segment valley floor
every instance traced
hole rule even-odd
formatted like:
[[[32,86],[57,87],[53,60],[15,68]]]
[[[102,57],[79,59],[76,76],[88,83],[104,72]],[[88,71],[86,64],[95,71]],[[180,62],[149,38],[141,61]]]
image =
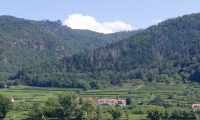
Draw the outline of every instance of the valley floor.
[[[83,98],[87,98],[89,97],[98,99],[99,98],[108,98],[121,99],[125,99],[129,96],[132,100],[132,104],[127,108],[130,110],[130,115],[129,117],[131,120],[146,119],[147,115],[147,107],[152,100],[157,96],[160,96],[165,102],[167,106],[166,105],[166,110],[171,111],[175,109],[180,110],[192,111],[191,105],[195,103],[200,103],[200,86],[197,84],[185,84],[163,85],[146,85],[142,84],[135,86],[130,87],[130,83],[128,86],[128,84],[123,87],[115,87],[109,88],[102,90],[94,90],[82,91],[81,89],[61,88],[40,87],[20,86],[1,89],[0,90],[0,94],[4,94],[8,97],[13,97],[15,101],[14,102],[14,106],[12,111],[7,114],[7,118],[24,119],[28,117],[28,107],[29,107],[35,102],[44,103],[50,98],[56,98],[58,94],[59,94],[65,91],[77,91],[78,95]],[[27,111],[20,111],[26,109],[27,106]],[[112,116],[108,115],[108,119]]]

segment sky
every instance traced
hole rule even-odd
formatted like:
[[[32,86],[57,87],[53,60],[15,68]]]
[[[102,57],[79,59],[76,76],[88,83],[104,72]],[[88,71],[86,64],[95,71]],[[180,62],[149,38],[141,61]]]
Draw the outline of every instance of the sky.
[[[87,29],[98,32],[105,33],[111,33],[119,31],[124,31],[140,29],[144,29],[152,25],[154,25],[169,18],[173,18],[187,14],[197,13],[200,12],[200,0],[0,0],[0,15],[9,15],[14,16],[19,18],[23,18],[33,20],[45,20],[47,19],[52,21],[61,20],[63,23],[63,25],[67,25],[73,29]]]

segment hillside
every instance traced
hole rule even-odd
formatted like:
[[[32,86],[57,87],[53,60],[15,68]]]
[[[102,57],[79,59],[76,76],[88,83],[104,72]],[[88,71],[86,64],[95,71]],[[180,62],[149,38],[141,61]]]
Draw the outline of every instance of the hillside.
[[[28,66],[32,64],[38,64],[41,60],[55,59],[55,58],[64,56],[71,53],[68,50],[67,44],[61,42],[54,36],[37,26],[24,19],[19,19],[14,17],[8,16],[1,16],[0,19],[0,39],[1,45],[0,43],[1,55],[0,64],[1,72],[11,72],[20,68],[24,66]]]
[[[68,44],[69,47],[72,52],[73,53],[82,52],[100,47],[105,46],[108,44],[114,43],[125,38],[131,37],[132,36],[140,32],[141,30],[132,31],[128,31],[120,32],[109,34],[104,34],[91,31],[87,30],[74,30],[66,26],[63,26],[61,21],[60,20],[52,22],[53,21],[46,20],[42,20],[44,21],[31,21],[35,24],[39,26],[47,31],[52,34],[56,36],[61,40]]]
[[[104,47],[93,50],[83,54],[75,54],[69,57],[64,58],[58,62],[47,62],[28,69],[19,71],[17,75],[11,78],[14,79],[18,79],[28,85],[47,86],[72,87],[87,87],[97,88],[104,87],[111,84],[114,85],[118,85],[133,79],[141,79],[145,81],[165,83],[167,84],[174,83],[186,82],[189,80],[196,81],[200,73],[198,69],[200,57],[199,58],[200,44],[200,13],[199,13],[166,20],[156,26],[152,26],[130,38]]]
[[[74,30],[62,25],[60,21],[36,21],[23,19],[10,16],[0,16],[0,69],[1,75],[5,78],[7,73],[9,74],[23,68],[36,65],[44,61],[57,60],[66,56],[69,56],[75,53],[78,53],[109,44],[120,40],[124,38],[129,37],[137,33],[137,31],[122,32],[111,34],[103,34],[97,33],[90,31],[86,31]]]

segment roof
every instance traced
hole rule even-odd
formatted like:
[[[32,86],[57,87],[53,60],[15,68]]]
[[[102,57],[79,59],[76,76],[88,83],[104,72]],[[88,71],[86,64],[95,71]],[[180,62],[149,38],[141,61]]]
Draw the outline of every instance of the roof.
[[[200,104],[192,104],[192,106],[200,106]]]

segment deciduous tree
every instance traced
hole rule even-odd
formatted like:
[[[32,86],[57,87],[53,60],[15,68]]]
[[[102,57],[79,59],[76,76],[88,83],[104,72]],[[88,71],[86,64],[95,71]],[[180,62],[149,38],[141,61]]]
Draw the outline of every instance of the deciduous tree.
[[[29,112],[29,115],[33,117],[33,119],[41,119],[42,117],[42,113],[43,115],[42,111],[43,113],[41,106],[41,104],[39,103],[34,103]]]
[[[95,101],[90,98],[88,98],[83,104],[81,108],[82,108],[82,110],[86,112],[86,117],[89,118],[87,117],[92,117],[92,112],[95,111],[96,111],[96,106],[94,102]]]
[[[132,103],[132,99],[129,97],[127,98],[126,99],[126,105],[130,105]]]
[[[96,111],[97,115],[97,119],[99,120],[103,120],[103,108],[100,106],[98,106]]]
[[[5,96],[0,94],[0,116],[1,118],[5,118],[6,115],[9,110],[11,110],[11,109],[13,105],[11,101],[10,102],[9,98],[5,97]]]
[[[153,105],[149,105],[151,106],[148,106],[147,110],[148,114],[148,118],[152,119],[153,120],[158,120],[162,118],[165,114],[165,108],[163,107]]]
[[[69,119],[73,116],[75,115],[78,110],[79,106],[78,97],[76,93],[71,91],[67,92],[64,92],[58,96],[58,102],[60,105],[60,116],[61,114],[60,118],[63,119]]]
[[[113,120],[117,120],[121,117],[122,117],[124,110],[120,107],[116,107],[118,108],[114,108],[111,113],[111,114],[113,118]]]

